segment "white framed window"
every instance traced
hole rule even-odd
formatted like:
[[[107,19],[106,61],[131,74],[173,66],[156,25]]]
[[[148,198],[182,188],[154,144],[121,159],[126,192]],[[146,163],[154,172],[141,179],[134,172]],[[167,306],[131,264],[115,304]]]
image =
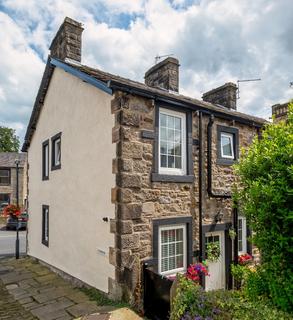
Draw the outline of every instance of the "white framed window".
[[[187,245],[186,228],[186,224],[183,225],[178,225],[160,226],[159,229],[159,259],[159,263],[158,267],[159,273],[163,275],[174,274],[178,272],[186,271],[187,259]]]
[[[238,219],[238,234],[237,232],[238,238],[238,253],[239,255],[247,253],[247,234],[246,219],[245,217],[239,216]]]
[[[159,115],[159,174],[186,175],[186,115],[187,114],[167,109],[160,108]]]
[[[224,158],[230,159],[234,159],[234,135],[229,133],[223,132],[221,132],[221,157]]]

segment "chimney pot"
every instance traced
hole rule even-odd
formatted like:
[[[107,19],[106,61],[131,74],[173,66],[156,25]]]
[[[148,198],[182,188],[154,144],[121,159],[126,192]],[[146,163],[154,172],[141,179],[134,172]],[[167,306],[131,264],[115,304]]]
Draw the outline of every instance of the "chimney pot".
[[[236,96],[237,88],[236,84],[232,83],[233,82],[229,82],[217,88],[211,90],[205,93],[204,93],[202,97],[204,101],[212,103],[221,105],[229,109],[233,109],[236,110],[236,104],[237,98]]]
[[[68,17],[66,17],[63,22],[55,36],[50,46],[51,56],[60,59],[64,61],[67,58],[81,63],[81,50],[82,34],[83,30],[82,24]]]
[[[176,92],[178,93],[179,89],[179,61],[175,58],[169,57],[158,63],[149,69],[145,74],[145,83],[149,86]]]

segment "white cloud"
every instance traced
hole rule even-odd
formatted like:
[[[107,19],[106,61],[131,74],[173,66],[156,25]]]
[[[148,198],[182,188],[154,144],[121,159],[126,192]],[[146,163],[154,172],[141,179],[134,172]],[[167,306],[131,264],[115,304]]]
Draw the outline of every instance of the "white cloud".
[[[241,97],[239,101],[239,110],[268,118],[271,112],[270,106],[275,103],[286,101],[293,96],[293,89],[289,89],[289,82],[293,80],[293,43],[292,39],[293,29],[293,21],[291,17],[293,2],[289,0],[276,1],[270,0],[247,1],[221,0],[171,0],[97,0],[93,1],[79,0],[49,1],[26,0],[2,0],[3,6],[9,14],[0,12],[0,27],[2,31],[0,47],[0,118],[2,122],[19,123],[26,125],[42,73],[50,42],[65,16],[69,16],[84,23],[83,46],[83,63],[97,66],[101,69],[137,80],[143,81],[144,72],[153,64],[156,55],[173,54],[180,59],[180,89],[182,93],[199,98],[204,92],[229,81],[235,82],[239,79],[262,78],[260,82],[241,84]],[[121,18],[121,14],[126,15],[126,19],[132,19],[130,23],[125,22],[125,28],[118,28],[115,23]],[[23,135],[23,129],[18,125],[19,134]]]

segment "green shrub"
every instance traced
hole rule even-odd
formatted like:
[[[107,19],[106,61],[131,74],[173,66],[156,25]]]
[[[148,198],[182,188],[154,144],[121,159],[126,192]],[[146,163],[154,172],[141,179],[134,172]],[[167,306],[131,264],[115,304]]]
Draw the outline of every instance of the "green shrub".
[[[263,271],[265,275],[266,282],[270,297],[277,306],[284,310],[293,311],[293,237],[292,233],[293,227],[293,106],[292,103],[289,107],[288,123],[283,122],[267,125],[264,130],[262,140],[255,139],[249,149],[242,156],[239,163],[235,167],[240,183],[234,195],[234,200],[246,216],[251,227],[254,232],[253,241],[260,251]],[[247,285],[256,287],[260,279],[252,276]],[[248,289],[249,294],[255,289]]]
[[[210,295],[209,295],[197,284],[191,280],[182,275],[178,274],[177,279],[178,283],[177,284],[176,295],[172,304],[172,310],[170,320],[194,320],[192,319],[201,320],[205,320],[216,319],[217,315],[219,311]]]

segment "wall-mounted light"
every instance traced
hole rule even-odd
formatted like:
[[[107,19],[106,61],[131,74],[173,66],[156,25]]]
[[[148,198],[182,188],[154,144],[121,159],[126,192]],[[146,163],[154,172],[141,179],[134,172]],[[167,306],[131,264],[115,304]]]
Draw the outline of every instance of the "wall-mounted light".
[[[217,223],[222,221],[223,217],[223,213],[220,211],[218,211],[214,218],[214,221]]]

